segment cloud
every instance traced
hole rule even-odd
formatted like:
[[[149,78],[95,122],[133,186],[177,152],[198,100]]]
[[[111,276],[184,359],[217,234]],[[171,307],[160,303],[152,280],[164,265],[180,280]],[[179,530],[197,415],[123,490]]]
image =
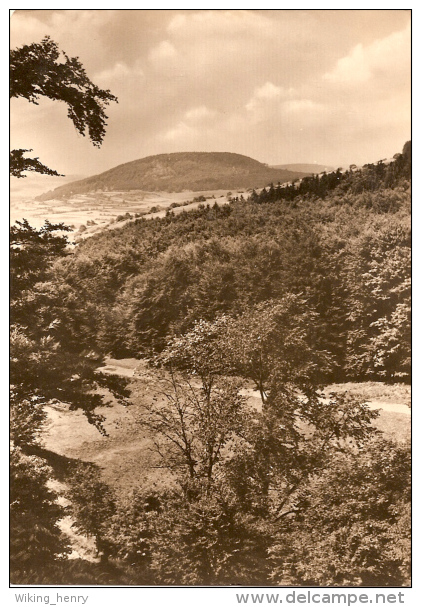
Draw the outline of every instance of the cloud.
[[[31,43],[49,35],[71,56],[78,56],[92,81],[116,95],[120,103],[108,106],[107,134],[101,149],[94,149],[87,139],[79,138],[67,116],[65,104],[54,104],[49,114],[47,107],[13,102],[12,126],[14,138],[44,153],[63,160],[65,172],[98,172],[124,161],[166,151],[213,150],[240,152],[269,163],[305,162],[311,157],[327,164],[368,161],[365,150],[379,148],[379,158],[401,149],[410,126],[410,29],[403,26],[411,20],[407,11],[201,10],[135,10],[97,11],[93,10],[19,11],[11,17],[11,46]]]
[[[410,23],[406,28],[381,39],[376,40],[369,45],[364,46],[360,43],[353,47],[348,55],[339,59],[332,70],[324,74],[323,79],[330,84],[341,86],[358,86],[375,81],[384,82],[393,78],[409,81],[409,61],[411,49],[411,40]],[[395,87],[396,80],[392,83]]]
[[[293,124],[298,128],[310,122],[315,122],[319,123],[321,118],[326,117],[326,108],[324,104],[302,96],[301,92],[291,87],[288,89],[274,84],[268,81],[263,85],[255,89],[252,97],[245,105],[247,114],[243,116],[243,128],[245,128],[247,123],[256,124],[265,123],[273,128],[282,127],[283,130],[290,129]],[[285,125],[287,119],[289,124]],[[232,120],[230,124],[235,124]]]
[[[282,104],[282,108],[285,113],[292,114],[296,114],[311,113],[315,118],[315,115],[324,112],[325,108],[322,104],[315,102],[310,99],[292,99]]]
[[[288,95],[288,92],[280,86],[275,85],[271,82],[268,81],[263,85],[255,89],[252,97],[245,106],[248,111],[253,111],[270,101],[278,100]]]
[[[116,82],[120,82],[129,78],[138,78],[144,76],[144,71],[138,62],[134,66],[130,67],[125,62],[117,62],[111,67],[96,74],[93,79],[99,83],[111,87]]]
[[[89,77],[95,73],[108,68],[110,61],[108,54],[108,46],[104,36],[104,31],[111,27],[115,18],[116,11],[110,10],[61,10],[55,11],[51,10],[18,10],[11,17],[10,38],[12,47],[39,42],[46,36],[50,36],[58,45],[60,49],[64,51],[71,57],[78,57],[82,63]]]
[[[155,47],[150,51],[149,58],[152,62],[157,63],[170,59],[176,56],[177,52],[173,44],[169,40],[164,40]]]
[[[281,86],[277,86],[270,82],[266,82],[266,84],[261,87],[256,89],[255,97],[261,99],[270,99],[286,95]]]
[[[187,139],[190,139],[196,135],[197,131],[193,128],[189,126],[184,122],[179,122],[175,127],[171,128],[159,136],[165,141],[171,141],[183,142]]]
[[[262,15],[246,10],[200,10],[196,12],[192,11],[187,14],[177,15],[171,20],[167,28],[168,32],[176,36],[184,37],[188,30],[192,38],[201,38],[209,36],[219,39],[224,39],[228,40],[233,37],[241,37],[244,35],[253,35],[253,32],[259,31],[261,36],[269,35],[272,29],[272,21]]]
[[[355,141],[361,141],[360,148],[355,150],[353,162],[357,163],[377,160],[376,156],[368,150],[382,149],[382,157],[390,156],[400,150],[405,140],[410,138],[411,126],[411,79],[410,66],[411,50],[410,21],[407,26],[384,37],[376,39],[369,44],[356,43],[348,54],[339,59],[331,70],[324,73],[321,80],[324,86],[319,89],[318,99],[324,101],[330,109],[329,128],[332,133],[336,132],[345,146],[357,148]]]
[[[194,145],[195,142],[199,142],[207,132],[209,126],[209,121],[213,119],[218,113],[210,109],[204,105],[193,107],[185,112],[182,119],[174,125],[160,133],[159,138],[164,141],[181,145],[188,146]]]
[[[174,15],[166,28],[167,39],[177,50],[177,57],[173,64],[173,76],[189,80],[190,86],[194,89],[201,87],[205,91],[216,90],[221,86],[230,89],[237,89],[237,95],[248,94],[255,85],[256,75],[268,79],[265,75],[273,70],[267,59],[267,50],[271,45],[287,47],[288,41],[279,36],[279,28],[274,21],[257,12],[244,10],[200,10]],[[284,55],[280,55],[276,52],[271,60],[277,64]]]
[[[204,105],[192,108],[185,113],[185,118],[190,121],[199,121],[215,116],[216,112],[213,110],[211,110]]]

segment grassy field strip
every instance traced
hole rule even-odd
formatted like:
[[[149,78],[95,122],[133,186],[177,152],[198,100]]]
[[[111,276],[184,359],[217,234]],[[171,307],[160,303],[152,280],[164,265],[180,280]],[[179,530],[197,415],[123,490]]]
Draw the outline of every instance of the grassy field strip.
[[[46,448],[60,455],[97,463],[102,469],[104,479],[112,485],[125,488],[145,482],[146,474],[155,475],[158,483],[162,472],[156,466],[151,450],[151,438],[139,426],[137,420],[138,408],[136,404],[126,407],[115,402],[112,406],[101,407],[97,411],[105,416],[104,424],[109,436],[104,438],[89,422],[81,411],[70,411],[66,405],[57,404],[46,408],[48,419],[43,434],[43,440]],[[411,428],[411,411],[408,405],[410,393],[408,385],[394,385],[390,386],[374,382],[336,385],[326,387],[326,393],[333,391],[346,391],[369,403],[371,409],[382,409],[379,417],[373,424],[388,437],[401,441],[410,440]],[[142,366],[142,361],[133,358],[119,360],[108,358],[104,367],[100,367],[102,372],[119,375],[129,378],[133,377],[136,369]],[[262,410],[260,395],[250,384],[240,392],[250,399],[250,404],[258,410]]]
[[[347,392],[351,395],[366,401],[371,409],[382,409],[383,411],[400,413],[410,415],[411,392],[410,387],[404,384],[396,384],[390,385],[379,382],[369,382],[353,383],[349,382],[342,384],[333,384],[326,387],[324,392],[328,393],[336,391],[340,393]],[[106,358],[106,366],[99,368],[101,372],[120,375],[126,377],[132,377],[137,367],[142,366],[142,361],[133,358],[125,359],[116,359]],[[244,388],[241,392],[242,395],[261,401],[259,391],[248,388]]]

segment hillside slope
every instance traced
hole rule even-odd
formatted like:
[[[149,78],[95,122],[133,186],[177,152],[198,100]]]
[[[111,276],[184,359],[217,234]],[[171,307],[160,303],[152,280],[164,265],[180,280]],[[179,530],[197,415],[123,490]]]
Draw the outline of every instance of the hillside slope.
[[[37,200],[47,200],[55,198],[65,198],[75,194],[81,194],[99,190],[106,191],[135,190],[177,192],[185,190],[197,191],[204,190],[262,187],[272,182],[286,182],[305,176],[305,172],[294,172],[282,169],[273,169],[253,159],[239,154],[218,152],[186,152],[151,156],[120,165],[103,173],[59,187],[38,197]]]

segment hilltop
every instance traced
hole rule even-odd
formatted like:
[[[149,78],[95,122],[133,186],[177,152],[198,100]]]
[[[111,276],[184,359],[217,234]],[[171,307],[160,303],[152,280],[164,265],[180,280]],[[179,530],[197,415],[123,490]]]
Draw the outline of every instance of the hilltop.
[[[249,157],[234,153],[214,152],[184,152],[151,156],[120,165],[98,175],[93,176],[61,186],[38,197],[37,200],[48,200],[56,198],[65,198],[77,194],[84,194],[96,191],[115,191],[142,190],[152,192],[162,191],[171,192],[230,189],[262,187],[271,183],[286,182],[303,177],[309,173],[298,171],[291,171],[279,168],[272,168]]]

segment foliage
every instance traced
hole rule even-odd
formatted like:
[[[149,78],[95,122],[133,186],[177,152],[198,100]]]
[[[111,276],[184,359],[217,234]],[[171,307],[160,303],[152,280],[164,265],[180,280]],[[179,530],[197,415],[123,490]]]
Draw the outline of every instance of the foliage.
[[[371,337],[367,349],[371,354],[372,368],[376,374],[378,374],[390,381],[391,378],[399,378],[407,380],[410,378],[411,370],[411,310],[408,301],[397,304],[395,310],[391,313],[389,317],[382,318],[372,323],[371,327],[376,328],[376,335]]]
[[[165,509],[154,518],[153,525],[153,534],[150,539],[151,559],[151,569],[155,574],[158,583],[164,584],[201,585],[249,585],[265,583],[266,577],[266,545],[268,541],[263,522],[259,522],[255,517],[242,513],[235,500],[231,500],[218,491],[211,496],[205,496],[193,502],[178,501],[167,503]]]
[[[265,187],[258,195],[254,190],[250,199],[256,203],[272,203],[278,200],[294,201],[297,197],[314,196],[323,198],[333,190],[339,190],[341,194],[349,192],[356,194],[367,191],[374,191],[384,185],[388,186],[402,179],[411,178],[411,141],[405,143],[402,153],[395,155],[394,159],[387,165],[381,160],[374,164],[367,164],[360,168],[353,165],[346,171],[340,168],[334,171],[304,177],[296,183],[292,182],[285,185],[278,184],[276,190],[272,183],[268,191]]]
[[[12,405],[13,437],[21,445],[24,435],[28,441],[31,432],[37,432],[37,425],[30,430],[31,423],[43,421],[40,407],[50,401],[66,402],[73,408],[82,408],[91,422],[103,433],[102,418],[95,413],[95,408],[103,403],[103,397],[94,389],[108,380],[97,376],[96,371],[100,357],[92,352],[83,337],[84,325],[89,327],[89,304],[84,310],[78,307],[73,293],[67,285],[49,281],[52,263],[57,259],[67,255],[67,238],[56,233],[68,230],[64,225],[47,222],[39,231],[31,227],[25,219],[11,228],[11,333],[10,340],[11,358],[10,375],[12,390]],[[127,395],[122,382],[116,383],[111,376],[109,383],[114,396],[124,399]],[[25,422],[24,410],[29,416]]]
[[[115,497],[110,489],[101,479],[100,471],[97,466],[92,464],[80,463],[66,479],[69,487],[66,494],[71,503],[70,510],[75,520],[74,527],[86,534],[95,538],[97,549],[103,560],[107,560],[109,553],[109,544],[106,539],[108,524],[115,511]]]
[[[190,488],[189,480],[204,479],[207,483],[212,480],[214,468],[220,457],[221,450],[233,434],[243,426],[245,413],[245,398],[239,395],[240,383],[230,378],[205,375],[203,382],[199,383],[187,375],[183,376],[171,370],[166,373],[146,373],[140,375],[133,398],[140,397],[146,391],[153,396],[152,400],[148,398],[143,401],[143,413],[140,418],[141,424],[149,429],[156,449],[162,459],[165,466],[179,472],[181,467],[180,481],[188,494]]]
[[[222,316],[213,322],[202,320],[196,322],[192,330],[180,336],[169,340],[165,349],[156,358],[157,363],[165,365],[171,369],[176,368],[184,370],[193,375],[197,375],[202,383],[202,388],[206,394],[210,392],[216,379],[227,372],[227,358],[222,348],[221,341],[229,323],[229,317]]]
[[[294,521],[288,528],[281,528],[271,550],[271,557],[274,564],[272,579],[276,584],[323,585],[403,586],[410,583],[409,545],[410,541],[410,523],[408,515],[408,508],[410,497],[410,452],[407,445],[397,445],[378,438],[356,451],[337,454],[325,471],[311,482],[301,494],[297,503]]]
[[[11,453],[10,464],[10,526],[11,538],[10,551],[12,578],[13,583],[20,583],[25,580],[30,572],[39,571],[65,558],[69,550],[68,540],[63,535],[57,524],[59,520],[63,515],[63,509],[57,502],[57,494],[47,486],[47,482],[51,475],[51,470],[39,457],[26,455],[18,448],[14,448]]]
[[[62,587],[71,586],[103,586],[129,585],[134,583],[130,572],[125,567],[121,567],[117,564],[106,564],[99,562],[91,562],[81,558],[75,559],[69,559],[56,561],[51,565],[40,566],[39,564],[35,567],[22,573],[13,573],[13,583],[20,584],[24,586],[58,586]]]
[[[374,431],[370,423],[379,413],[347,396],[331,394],[329,399],[311,389],[301,393],[282,377],[272,384],[262,414],[252,410],[238,394],[239,384],[225,376],[221,382],[222,351],[230,348],[229,319],[221,318],[215,323],[198,323],[192,332],[172,340],[159,358],[170,371],[147,370],[133,395],[133,399],[142,399],[145,413],[139,420],[149,431],[164,466],[176,473],[183,491],[180,497],[159,502],[154,517],[145,514],[140,520],[139,550],[150,560],[150,567],[162,583],[204,584],[221,583],[228,579],[233,583],[263,583],[268,574],[267,554],[273,525],[297,512],[301,491],[329,466],[335,453],[340,453],[348,443],[360,448]],[[184,377],[173,370],[176,365],[185,372]],[[279,361],[272,357],[269,361],[275,368]],[[277,376],[269,366],[269,373]]]
[[[110,521],[108,537],[114,554],[131,578],[133,584],[229,585],[234,584],[261,583],[267,580],[267,547],[270,542],[269,525],[249,513],[243,512],[234,495],[219,485],[203,488],[199,482],[187,501],[184,493],[176,490],[144,488],[120,500],[115,514]]]
[[[410,196],[403,163],[392,183],[377,182],[376,188],[359,192],[330,190],[324,199],[296,197],[292,206],[286,199],[263,205],[245,202],[221,206],[216,205],[151,220],[138,219],[118,231],[112,230],[95,235],[78,245],[74,255],[61,261],[57,267],[61,279],[70,285],[81,309],[89,305],[96,310],[89,318],[89,334],[99,348],[116,356],[148,356],[164,349],[169,338],[192,330],[198,321],[213,321],[221,315],[239,316],[265,301],[281,302],[290,294],[305,301],[309,314],[307,332],[311,349],[323,353],[318,381],[335,381],[373,379],[409,381],[409,347],[408,334],[410,243],[409,220]],[[358,173],[353,170],[348,180],[357,179]],[[388,362],[385,357],[387,352],[393,352]]]
[[[48,222],[39,230],[34,229],[24,220],[11,228],[11,313],[12,321],[10,341],[11,419],[10,425],[12,444],[11,467],[11,530],[12,578],[17,583],[39,582],[52,577],[68,551],[68,542],[63,537],[57,524],[64,514],[63,508],[57,504],[57,494],[49,488],[48,482],[53,476],[53,471],[37,457],[27,454],[40,445],[43,426],[46,416],[45,403],[68,402],[71,408],[82,408],[88,419],[103,433],[102,419],[94,409],[103,402],[103,396],[93,391],[98,384],[95,372],[99,360],[83,350],[84,344],[78,344],[76,327],[80,326],[82,314],[74,309],[70,315],[69,289],[49,282],[52,264],[58,259],[67,255],[67,239],[56,232],[65,232],[66,228],[60,224],[54,225]],[[124,398],[124,386],[114,385],[110,377],[113,393]]]
[[[404,379],[408,381],[410,376],[410,327],[411,239],[409,222],[403,221],[392,225],[388,222],[380,221],[366,229],[358,240],[351,245],[348,262],[351,281],[349,301],[350,310],[348,316],[349,327],[348,340],[350,352],[347,364],[359,373],[388,380]]]
[[[33,287],[35,283],[45,279],[47,270],[52,261],[67,254],[68,241],[65,235],[56,233],[70,231],[68,227],[63,224],[53,224],[47,220],[39,230],[31,226],[26,219],[21,221],[17,221],[10,229],[10,255],[11,277],[11,299],[15,302],[21,297],[24,290]]]
[[[52,224],[47,220],[39,231],[23,219],[10,229],[11,295],[11,363],[10,368],[11,390],[11,570],[13,583],[41,582],[51,577],[70,551],[68,541],[57,526],[65,511],[58,503],[58,495],[48,486],[54,473],[40,458],[27,454],[40,445],[40,436],[45,416],[44,404],[60,401],[69,403],[72,408],[83,408],[89,420],[103,433],[102,418],[95,413],[95,408],[104,401],[102,396],[94,391],[97,385],[94,372],[98,361],[79,344],[73,330],[80,325],[83,314],[72,309],[70,288],[49,282],[53,263],[68,254],[68,241],[62,233],[70,230],[62,224]],[[105,133],[105,106],[116,99],[111,93],[100,89],[90,81],[77,58],[61,57],[57,44],[47,37],[39,44],[26,45],[10,52],[10,98],[21,97],[36,105],[41,96],[67,103],[69,117],[80,134],[87,132],[93,144],[99,147]],[[28,170],[50,175],[58,175],[35,158],[24,158],[25,148],[10,152],[10,175],[23,178]]]
[[[222,455],[222,467],[218,471],[225,484],[231,488],[245,509],[252,512],[266,513],[276,522],[295,513],[297,498],[302,488],[308,485],[311,479],[329,466],[334,453],[339,453],[349,444],[362,446],[375,431],[370,422],[378,416],[377,411],[372,411],[365,405],[345,395],[331,394],[328,399],[321,395],[303,399],[292,391],[272,392],[262,414],[253,413],[249,422],[245,422],[238,440],[233,441]]]
[[[10,98],[23,98],[34,104],[38,104],[39,97],[43,96],[53,100],[65,102],[68,108],[68,115],[78,132],[83,136],[87,133],[94,146],[100,147],[104,136],[107,118],[104,109],[112,101],[117,101],[116,97],[107,90],[103,90],[91,82],[78,58],[70,58],[64,52],[60,52],[58,45],[47,36],[41,42],[23,46],[10,52]],[[43,165],[36,159],[23,159],[23,153],[29,150],[15,150],[11,152],[10,165],[11,175],[18,177],[25,177],[24,171],[29,170],[54,175],[58,174]]]
[[[221,346],[234,371],[243,377],[252,379],[260,392],[263,404],[267,403],[269,390],[276,385],[290,385],[305,392],[321,384],[329,369],[329,357],[324,353],[317,350],[317,344],[312,343],[311,326],[317,322],[317,314],[309,308],[306,301],[300,296],[289,293],[280,299],[263,302],[251,308],[226,324]]]
[[[150,540],[153,534],[153,518],[161,511],[163,504],[174,499],[174,493],[167,488],[158,490],[154,487],[144,486],[140,489],[133,490],[119,497],[114,514],[107,522],[108,526],[106,537],[109,543],[110,551],[114,558],[126,563],[137,577],[137,583],[140,577],[143,581],[152,581],[154,576],[150,576],[149,568],[151,555]]]
[[[409,505],[410,460],[407,445],[382,440],[373,423],[379,415],[358,396],[321,390],[328,380],[360,379],[408,381],[410,368],[410,243],[408,171],[411,148],[407,147],[388,165],[381,163],[296,184],[293,198],[276,199],[279,187],[271,186],[247,201],[203,207],[190,212],[148,220],[139,219],[118,230],[104,232],[87,239],[70,252],[59,226],[48,224],[36,231],[23,221],[12,229],[12,385],[12,428],[14,444],[28,451],[39,443],[44,404],[56,399],[82,409],[101,428],[94,408],[103,402],[104,387],[125,404],[133,401],[137,419],[159,457],[157,468],[165,472],[155,486],[156,472],[145,471],[145,486],[129,495],[117,495],[103,481],[98,467],[81,463],[67,481],[76,529],[94,536],[104,561],[93,568],[61,562],[60,542],[54,531],[60,513],[46,485],[46,473],[33,472],[34,461],[20,453],[19,473],[39,482],[36,490],[46,504],[47,545],[53,569],[16,568],[28,579],[65,579],[66,566],[70,578],[134,584],[345,585],[403,586],[409,583],[410,516]],[[129,387],[125,380],[94,373],[102,355],[108,353],[149,357],[150,366],[139,372]],[[250,379],[261,394],[261,404],[244,396],[243,388]]]
[[[31,171],[52,176],[62,176],[54,170],[41,163],[38,158],[24,158],[24,153],[33,151],[31,149],[15,149],[10,152],[10,175],[14,177],[21,178],[27,177],[24,172]]]
[[[370,420],[377,415],[347,397],[332,397],[330,401],[314,403],[311,411],[304,402],[299,412],[288,410],[288,403],[260,414],[245,407],[239,419],[234,418],[212,470],[212,477],[201,474],[201,461],[195,462],[194,475],[187,480],[160,444],[163,465],[176,472],[183,490],[163,490],[145,489],[126,498],[124,504],[118,504],[116,512],[110,521],[108,538],[114,555],[126,562],[132,572],[134,583],[219,585],[224,584],[269,584],[275,561],[267,557],[280,529],[294,528],[298,538],[301,530],[294,527],[295,517],[302,506],[302,495],[313,486],[314,479],[324,475],[334,459],[342,454],[351,436],[353,445],[363,445],[371,433]],[[183,454],[182,468],[188,470],[189,454],[200,454],[204,427],[210,437],[209,430],[229,421],[219,418],[219,411],[214,410],[215,420],[208,419],[205,426],[200,426],[203,419],[197,409],[185,407],[180,416],[174,388],[171,394],[167,383],[158,373],[157,380],[168,402],[154,398],[154,404],[149,407],[144,421],[157,441],[166,436],[169,445],[175,441],[179,443],[176,451]],[[179,402],[184,398],[180,381],[177,387]],[[145,392],[145,384],[141,384],[135,398]],[[182,447],[183,436],[189,440]]]

